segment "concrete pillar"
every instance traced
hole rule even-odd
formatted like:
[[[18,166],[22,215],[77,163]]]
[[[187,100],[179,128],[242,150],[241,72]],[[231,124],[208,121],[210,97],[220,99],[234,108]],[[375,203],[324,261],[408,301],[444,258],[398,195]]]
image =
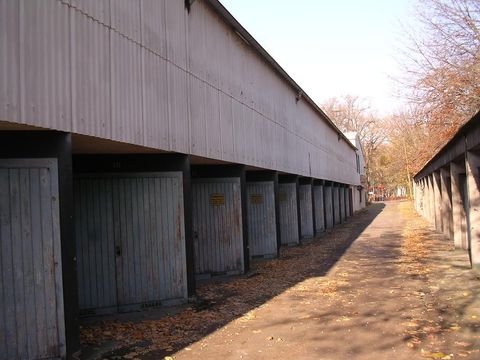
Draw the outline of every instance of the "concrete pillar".
[[[300,225],[301,237],[306,239],[313,238],[314,234],[314,221],[312,193],[312,179],[308,178],[301,178],[299,188],[299,196],[300,218]]]
[[[469,150],[466,155],[466,169],[468,202],[467,211],[467,220],[470,248],[472,267],[480,270],[480,155]]]
[[[424,212],[423,217],[428,220],[429,214],[429,206],[430,206],[428,193],[429,189],[428,178],[423,178],[423,204]]]
[[[325,231],[325,217],[324,194],[324,189],[323,182],[317,180],[314,184],[313,189],[313,197],[315,221],[315,233],[317,234]]]
[[[464,173],[465,171],[463,165],[459,165],[453,162],[450,165],[451,184],[452,204],[452,223],[453,237],[455,248],[467,249],[468,247],[466,232],[466,216],[464,200],[462,195],[464,186],[463,184],[465,177]]]
[[[442,218],[443,232],[448,238],[453,240],[452,221],[452,216],[451,193],[451,186],[450,171],[444,168],[440,169],[441,190],[442,200],[441,212]]]
[[[417,199],[417,210],[419,214],[423,216],[423,205],[422,207],[423,201],[423,193],[422,180],[418,180],[420,181],[417,181],[415,186],[416,192],[415,192]]]
[[[418,201],[418,197],[417,192],[416,183],[417,182],[413,181],[413,203],[415,211],[418,213],[419,209],[417,205]]]
[[[422,214],[425,219],[427,218],[428,208],[428,198],[427,191],[428,191],[426,178],[423,178],[422,181]]]
[[[340,185],[339,190],[339,197],[340,215],[340,220],[342,223],[345,222],[346,215],[345,210],[345,187],[342,185]]]
[[[338,184],[334,184],[332,188],[333,207],[333,211],[334,225],[341,223],[340,212],[340,204],[339,189]]]
[[[329,229],[333,228],[334,224],[334,217],[333,212],[334,214],[333,205],[333,188],[332,183],[328,182],[324,185],[324,202],[325,224],[325,229]]]
[[[423,178],[422,180],[423,184],[423,215],[424,219],[428,219],[428,210],[429,206],[428,191],[428,183],[427,178]]]
[[[433,174],[428,175],[429,189],[429,220],[431,224],[435,227],[435,199]]]
[[[426,186],[427,206],[427,214],[426,218],[429,223],[432,223],[432,201],[433,199],[431,189],[432,191],[431,181],[430,176],[427,176],[426,179]]]
[[[432,175],[433,182],[434,204],[435,202],[434,211],[434,221],[436,230],[441,232],[443,231],[442,214],[442,198],[441,187],[440,172],[435,170]]]

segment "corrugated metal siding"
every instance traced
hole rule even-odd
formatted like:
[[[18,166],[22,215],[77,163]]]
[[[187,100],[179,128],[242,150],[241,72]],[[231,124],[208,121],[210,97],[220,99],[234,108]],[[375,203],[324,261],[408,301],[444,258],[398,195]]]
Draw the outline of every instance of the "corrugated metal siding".
[[[103,25],[77,11],[72,11],[70,28],[72,40],[72,72],[71,76],[72,82],[72,131],[77,133],[94,135],[100,137],[109,138],[112,133],[112,126],[110,88],[111,75],[110,34],[106,32]],[[84,5],[87,10],[104,18],[102,9],[95,9],[91,1],[87,3],[75,1],[76,5]],[[103,4],[99,1],[98,5]]]
[[[59,358],[65,356],[65,341],[62,272],[59,213],[58,173],[56,160],[38,159],[0,160],[0,250],[0,334],[0,360]]]
[[[358,183],[354,152],[304,100],[296,102],[296,92],[227,25],[202,1],[195,1],[188,15],[182,1],[150,0],[86,1],[72,0],[16,1],[0,0],[0,30],[3,35],[0,39],[0,113],[0,119],[105,138],[164,150],[195,154],[203,157],[236,162],[281,171],[346,183]]]
[[[314,185],[313,188],[314,203],[315,225],[315,232],[318,233],[325,231],[324,202],[324,195],[323,197],[324,190],[322,185]]]
[[[94,174],[77,176],[74,182],[75,210],[80,310],[94,309],[96,313],[127,309],[132,305],[141,306],[157,305],[161,302],[180,301],[186,299],[187,295],[182,176],[180,172],[163,173]]]
[[[333,215],[333,188],[330,186],[324,186],[324,201],[325,219],[325,223],[326,229],[329,229],[333,228],[334,224]]]
[[[334,222],[335,224],[339,224],[341,222],[340,213],[340,207],[339,188],[335,186],[333,187],[332,188],[333,208],[334,218]]]
[[[313,214],[312,199],[312,185],[308,184],[299,186],[299,195],[301,228],[301,234],[302,238],[309,238],[314,236]]]
[[[296,183],[285,183],[278,185],[278,193],[280,224],[280,230],[281,244],[290,246],[299,244],[299,237],[297,203],[297,198]]]
[[[0,0],[0,80],[0,119],[7,119],[14,122],[21,122],[21,117],[20,84],[19,77],[21,69],[20,64],[20,55],[19,27],[18,22],[20,1]]]
[[[18,38],[14,39],[8,39],[7,43],[15,41],[19,43],[19,56],[17,64],[3,64],[5,71],[18,70],[18,75],[20,98],[19,115],[20,122],[61,130],[71,130],[71,75],[69,16],[69,8],[56,0],[48,0],[44,1],[21,2],[18,14],[5,14],[20,19]],[[5,50],[0,49],[0,53]]]
[[[247,183],[248,211],[248,218],[249,246],[250,256],[255,257],[259,256],[270,257],[276,256],[277,252],[277,237],[276,228],[275,201],[274,182],[269,181],[267,182],[255,182]]]
[[[110,38],[111,80],[112,128],[112,138],[120,141],[137,144],[143,144],[144,138],[142,107],[142,53],[141,48],[116,32],[110,31]]]
[[[87,15],[91,18],[97,20],[97,21],[106,25],[110,25],[110,0],[60,0],[69,4],[81,12]]]
[[[345,198],[346,192],[344,187],[340,187],[342,188],[339,188],[339,195],[340,213],[341,220],[342,222],[345,220],[346,214],[346,205]]]
[[[195,273],[199,275],[206,274],[214,275],[219,274],[238,274],[244,272],[244,258],[241,201],[240,178],[217,178],[215,179],[198,179],[192,180],[192,217],[195,251]]]

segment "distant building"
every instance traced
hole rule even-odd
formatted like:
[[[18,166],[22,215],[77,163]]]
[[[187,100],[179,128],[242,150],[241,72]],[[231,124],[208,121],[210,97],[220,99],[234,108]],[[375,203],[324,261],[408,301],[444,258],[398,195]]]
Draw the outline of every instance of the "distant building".
[[[354,212],[360,210],[366,206],[366,191],[368,188],[366,173],[365,157],[362,144],[361,143],[357,132],[346,132],[345,135],[349,140],[356,148],[356,166],[358,177],[358,181],[352,186],[352,206]]]

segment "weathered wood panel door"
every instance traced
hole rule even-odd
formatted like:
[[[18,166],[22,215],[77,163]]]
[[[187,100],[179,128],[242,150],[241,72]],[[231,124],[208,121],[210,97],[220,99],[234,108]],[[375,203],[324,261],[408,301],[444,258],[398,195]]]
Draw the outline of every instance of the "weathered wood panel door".
[[[76,214],[76,231],[79,277],[79,301],[83,314],[95,314],[130,310],[184,301],[187,297],[186,261],[185,246],[182,174],[178,172],[155,173],[96,174],[76,176],[74,190]]]
[[[277,256],[277,235],[276,224],[275,201],[275,190],[273,181],[267,181],[265,182],[253,182],[247,183],[248,211],[247,210],[250,253],[251,258],[260,257],[273,257]]]
[[[216,178],[214,179],[198,179],[192,180],[192,218],[195,252],[195,274],[207,276],[225,274],[239,274],[244,272],[244,258],[241,196],[240,178]]]
[[[0,359],[60,359],[66,356],[65,341],[61,250],[59,210],[58,172],[56,159],[0,159]]]

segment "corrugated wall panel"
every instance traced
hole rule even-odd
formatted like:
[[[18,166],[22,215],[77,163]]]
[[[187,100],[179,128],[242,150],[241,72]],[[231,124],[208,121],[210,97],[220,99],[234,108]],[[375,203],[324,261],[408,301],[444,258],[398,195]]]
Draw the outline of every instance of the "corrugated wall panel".
[[[205,12],[191,11],[189,15],[188,28],[189,49],[188,52],[188,67],[194,76],[203,82],[206,78],[207,66],[209,59],[205,45],[205,33],[206,25],[205,27],[206,16],[207,16]]]
[[[190,135],[191,153],[197,155],[203,155],[207,153],[207,142],[205,108],[205,90],[206,85],[201,81],[195,78],[191,78],[189,87],[190,97],[190,126],[191,130]]]
[[[167,67],[168,71],[168,104],[169,112],[170,146],[171,150],[183,153],[187,153],[190,151],[189,144],[189,116],[187,80],[187,74],[182,70],[175,66],[168,63]],[[218,112],[218,105],[213,109]]]
[[[45,1],[22,1],[20,8],[20,36],[19,40],[20,46],[19,72],[20,82],[21,122],[32,123],[39,126],[61,130],[71,130],[71,93],[70,74],[71,70],[70,53],[69,8],[56,0],[47,0]]]
[[[140,1],[136,0],[114,0],[114,4],[111,8],[111,26],[117,32],[139,43],[141,42],[141,11]]]
[[[166,0],[142,0],[140,3],[141,8],[142,32],[142,44],[154,53],[160,55],[164,60],[166,57],[167,41],[166,30]]]
[[[246,162],[246,132],[246,125],[244,119],[244,108],[242,104],[235,100],[232,100],[232,111],[234,134],[234,144],[235,154],[234,154],[236,162],[242,163]]]
[[[22,359],[65,358],[65,338],[63,300],[62,267],[60,236],[58,177],[56,160],[38,159],[24,159],[20,160],[0,160],[0,251],[0,325],[2,335],[0,339],[0,360]]]
[[[208,274],[212,275],[223,274],[238,274],[244,272],[244,259],[241,200],[240,178],[219,178],[217,179],[198,179],[192,180],[192,217],[195,251],[195,273],[199,275]]]
[[[168,173],[145,173],[81,175],[76,178],[74,184],[76,219],[76,230],[79,283],[79,299],[80,307],[86,314],[93,309],[97,313],[128,309],[132,307],[156,305],[166,302],[184,301],[187,296],[185,236],[184,232],[183,191],[182,175],[178,171]]]
[[[332,203],[333,203],[334,223],[337,224],[341,223],[340,212],[340,200],[339,189],[337,186],[333,186],[332,189],[332,195],[333,199]]]
[[[277,254],[277,239],[276,226],[275,203],[274,182],[269,181],[267,182],[255,182],[247,183],[248,211],[248,215],[249,249],[251,257],[275,257]]]
[[[143,136],[142,101],[142,82],[141,47],[115,32],[110,32],[111,72],[112,126],[113,138],[121,141],[133,143],[143,143]]]
[[[205,111],[206,126],[207,144],[207,157],[210,157],[220,159],[221,157],[221,128],[219,108],[219,92],[214,88],[208,85],[205,88],[205,105],[204,103]]]
[[[300,238],[299,233],[298,222],[297,199],[296,183],[278,184],[278,193],[280,224],[280,230],[281,244],[284,245],[290,246],[299,244]]]
[[[314,203],[315,225],[315,232],[318,233],[325,231],[325,224],[324,201],[324,195],[323,197],[324,190],[322,185],[314,185],[313,188]]]
[[[111,137],[112,131],[111,121],[110,76],[111,65],[110,50],[110,37],[109,32],[105,31],[105,26],[77,11],[70,11],[70,26],[71,36],[73,40],[71,49],[72,55],[72,130],[77,133],[107,138]]]
[[[0,0],[0,94],[0,119],[8,120],[17,122],[21,122],[20,113],[21,102],[20,99],[20,59],[19,55],[20,41],[20,34],[18,21],[20,1]]]
[[[101,23],[106,25],[110,25],[110,0],[60,0],[70,4],[74,8]]]
[[[187,12],[183,1],[175,1],[165,0],[166,25],[167,45],[167,58],[173,63],[177,65],[182,69],[186,69],[187,63],[187,56],[186,19]]]
[[[330,229],[333,228],[334,224],[334,220],[333,218],[334,214],[333,207],[333,190],[332,186],[324,186],[324,201],[325,219],[325,223],[326,229]]]
[[[312,193],[312,185],[309,184],[299,185],[299,194],[301,229],[301,234],[302,238],[310,238],[314,236],[313,212]]]
[[[256,155],[257,149],[257,137],[255,123],[255,114],[253,110],[245,106],[244,111],[245,133],[245,144],[246,158],[246,162],[250,164],[255,164]]]
[[[170,134],[168,101],[167,62],[149,51],[142,49],[143,72],[142,76],[144,89],[143,92],[143,118],[145,129],[144,133],[145,139],[145,145],[163,149],[169,149],[171,138]]]
[[[219,108],[221,123],[221,131],[222,153],[222,159],[229,161],[234,161],[234,130],[233,126],[232,105],[232,98],[222,93],[220,93],[220,108]]]
[[[0,40],[0,65],[2,80],[0,87],[0,117],[5,120],[59,130],[71,131],[138,145],[188,153],[219,160],[235,159],[249,165],[355,185],[359,180],[355,165],[355,152],[326,123],[316,111],[302,99],[297,102],[295,91],[203,1],[195,1],[188,16],[183,1],[137,1],[133,0],[103,1],[54,0],[10,2],[2,1],[2,36]],[[190,133],[200,124],[192,122],[199,116],[195,112],[203,101],[205,110],[205,123],[201,132],[208,135],[205,146],[192,143],[198,140]],[[167,103],[169,128],[161,132],[163,124],[155,114],[164,110]],[[166,95],[161,92],[165,62],[168,91]],[[205,92],[188,90],[198,86],[195,81],[204,82]],[[159,101],[155,103],[153,94],[159,93]],[[108,29],[110,19],[114,30]],[[169,142],[162,138],[166,132]],[[111,93],[111,104],[106,96]],[[70,45],[70,41],[83,43]]]

